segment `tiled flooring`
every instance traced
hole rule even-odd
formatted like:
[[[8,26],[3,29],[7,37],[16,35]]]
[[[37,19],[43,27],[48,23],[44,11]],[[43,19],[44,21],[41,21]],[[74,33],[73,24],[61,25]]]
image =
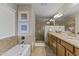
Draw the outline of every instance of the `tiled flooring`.
[[[53,50],[49,48],[47,44],[45,48],[46,54],[46,56],[55,56],[55,54],[51,51]]]
[[[40,41],[42,42],[38,41],[40,42],[36,42],[34,48],[32,50],[32,56],[55,56],[52,51],[48,46],[48,44],[47,46],[44,42]]]
[[[32,56],[46,56],[45,47],[41,47],[40,45],[40,47],[38,46],[36,47],[34,47],[32,51]]]

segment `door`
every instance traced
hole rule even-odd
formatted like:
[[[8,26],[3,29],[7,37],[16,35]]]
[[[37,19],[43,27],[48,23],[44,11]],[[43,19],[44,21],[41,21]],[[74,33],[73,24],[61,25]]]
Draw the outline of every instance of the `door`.
[[[44,32],[45,22],[42,20],[40,20],[36,19],[35,32],[37,42],[38,41],[42,40],[43,42],[44,40]]]

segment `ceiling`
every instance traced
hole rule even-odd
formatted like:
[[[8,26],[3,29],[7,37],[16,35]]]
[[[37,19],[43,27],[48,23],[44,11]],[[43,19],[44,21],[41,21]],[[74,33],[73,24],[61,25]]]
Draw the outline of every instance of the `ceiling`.
[[[64,17],[67,16],[75,14],[73,13],[78,13],[79,11],[79,3],[29,3],[33,5],[32,6],[34,10],[35,16],[38,17],[52,17],[57,14],[60,13],[62,13]],[[25,3],[21,4],[17,4],[20,5],[26,5],[26,3],[24,4]]]
[[[32,5],[34,9],[35,15],[41,17],[50,17],[54,15],[63,5],[63,3],[34,3],[36,4],[32,4]]]
[[[79,11],[79,4],[75,3],[34,3],[36,4],[32,4],[32,6],[34,10],[36,16],[41,17],[52,17],[59,12],[63,13],[64,16],[67,16]]]
[[[68,7],[71,7],[67,9],[66,7],[66,9],[63,13],[65,17],[66,16],[73,15],[79,13],[79,4],[77,3],[75,4],[69,4],[72,5]]]

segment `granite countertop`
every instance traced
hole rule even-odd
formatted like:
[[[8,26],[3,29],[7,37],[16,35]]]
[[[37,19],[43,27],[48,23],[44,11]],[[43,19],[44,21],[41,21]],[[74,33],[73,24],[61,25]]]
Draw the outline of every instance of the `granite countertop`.
[[[79,48],[79,39],[75,38],[77,37],[69,36],[68,34],[64,33],[59,33],[51,32],[47,32],[55,36],[68,43],[69,43],[74,46],[78,48]]]

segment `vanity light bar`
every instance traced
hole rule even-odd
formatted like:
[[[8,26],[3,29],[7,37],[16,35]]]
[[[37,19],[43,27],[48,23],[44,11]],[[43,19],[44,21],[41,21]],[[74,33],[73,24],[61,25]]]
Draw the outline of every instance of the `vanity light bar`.
[[[55,15],[54,18],[58,18],[64,15],[61,13],[59,13]]]
[[[52,21],[56,21],[53,19],[48,20],[51,22]]]

